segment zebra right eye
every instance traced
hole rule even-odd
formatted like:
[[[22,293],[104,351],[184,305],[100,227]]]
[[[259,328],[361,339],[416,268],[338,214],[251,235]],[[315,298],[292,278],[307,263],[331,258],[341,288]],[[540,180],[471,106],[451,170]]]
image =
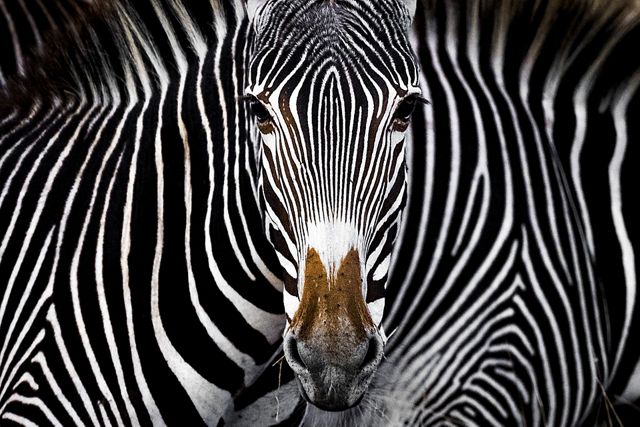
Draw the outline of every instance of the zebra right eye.
[[[256,117],[259,130],[263,133],[269,133],[273,131],[273,123],[271,114],[263,103],[256,99],[252,99],[251,102],[250,107],[252,114]]]

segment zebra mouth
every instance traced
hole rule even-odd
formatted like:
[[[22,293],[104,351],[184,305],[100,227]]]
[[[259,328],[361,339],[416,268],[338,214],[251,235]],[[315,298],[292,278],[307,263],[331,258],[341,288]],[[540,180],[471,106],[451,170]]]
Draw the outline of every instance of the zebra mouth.
[[[299,378],[296,377],[297,382],[300,393],[304,400],[308,403],[313,405],[319,409],[329,412],[342,412],[356,407],[363,401],[365,394],[364,392],[354,403],[350,404],[342,404],[334,402],[329,403],[324,401],[314,401],[311,399],[309,397]]]

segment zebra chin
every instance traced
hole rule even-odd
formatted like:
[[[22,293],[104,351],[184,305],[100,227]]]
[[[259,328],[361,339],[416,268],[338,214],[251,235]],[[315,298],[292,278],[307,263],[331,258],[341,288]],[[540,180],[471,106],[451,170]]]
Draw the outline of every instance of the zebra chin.
[[[329,275],[315,249],[310,249],[306,259],[303,293],[299,306],[285,335],[283,347],[286,359],[297,377],[301,394],[309,402],[321,409],[329,411],[342,411],[357,405],[363,398],[382,359],[384,348],[383,340],[370,315],[362,291],[362,280],[360,272],[360,261],[357,250],[353,249],[344,257],[339,267]]]

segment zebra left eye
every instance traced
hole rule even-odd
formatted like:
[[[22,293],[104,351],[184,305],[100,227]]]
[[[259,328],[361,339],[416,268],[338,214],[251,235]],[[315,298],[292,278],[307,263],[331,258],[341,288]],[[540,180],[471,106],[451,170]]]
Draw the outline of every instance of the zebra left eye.
[[[259,130],[263,133],[269,133],[273,131],[273,121],[272,117],[270,113],[264,104],[257,99],[251,99],[250,103],[250,107],[252,114],[256,117]]]

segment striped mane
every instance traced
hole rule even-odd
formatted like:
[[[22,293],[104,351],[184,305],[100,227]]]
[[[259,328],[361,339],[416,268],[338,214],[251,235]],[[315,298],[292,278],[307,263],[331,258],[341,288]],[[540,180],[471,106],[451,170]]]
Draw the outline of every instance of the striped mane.
[[[0,106],[9,107],[26,104],[37,97],[41,101],[56,99],[71,102],[87,96],[98,97],[117,91],[124,95],[134,87],[142,91],[140,74],[150,73],[147,80],[153,87],[159,83],[158,69],[167,74],[174,74],[181,66],[173,55],[166,53],[178,48],[187,62],[197,63],[197,57],[204,55],[208,48],[206,44],[224,36],[227,25],[227,13],[243,17],[242,5],[233,5],[218,1],[204,4],[179,0],[144,0],[140,1],[98,0],[75,13],[72,22],[59,28],[48,37],[41,50],[26,59],[25,75],[12,79],[7,90],[8,98],[0,98]]]

